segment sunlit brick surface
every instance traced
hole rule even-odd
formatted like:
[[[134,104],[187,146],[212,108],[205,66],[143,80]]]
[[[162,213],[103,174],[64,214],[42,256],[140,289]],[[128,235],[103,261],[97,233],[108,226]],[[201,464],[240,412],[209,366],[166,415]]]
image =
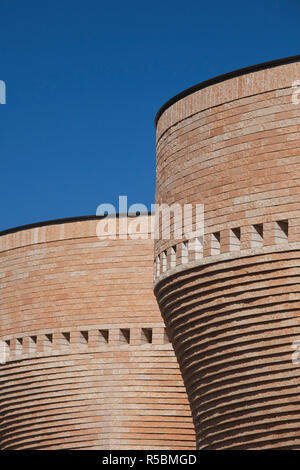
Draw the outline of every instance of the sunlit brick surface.
[[[153,294],[153,242],[150,238],[141,240],[103,239],[96,238],[96,219],[37,227],[0,236],[0,338],[10,350],[6,364],[0,365],[0,449],[194,449],[195,441],[190,409],[175,355],[165,332],[164,325]]]
[[[300,421],[299,417],[300,365],[292,363],[293,341],[300,340],[300,296],[299,279],[300,255],[300,106],[293,103],[293,82],[300,79],[300,63],[278,65],[236,77],[194,92],[171,105],[160,117],[157,128],[157,203],[202,203],[205,207],[205,226],[203,252],[199,257],[189,250],[183,263],[181,253],[182,240],[158,240],[155,245],[156,276],[155,292],[181,368],[190,401],[197,434],[197,446],[202,449],[300,448]],[[167,265],[162,271],[160,262],[163,252],[167,252]]]

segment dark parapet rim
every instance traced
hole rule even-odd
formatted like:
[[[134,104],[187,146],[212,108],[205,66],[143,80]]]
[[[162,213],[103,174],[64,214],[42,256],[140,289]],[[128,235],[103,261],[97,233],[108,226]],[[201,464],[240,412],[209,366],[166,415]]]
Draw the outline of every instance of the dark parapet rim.
[[[54,219],[33,223],[15,227],[0,231],[0,237],[8,234],[12,234],[18,232],[30,229],[47,226],[54,225],[58,225],[68,223],[78,222],[92,220],[99,220],[103,219],[107,217],[114,217],[118,218],[126,216],[129,217],[135,217],[139,215],[147,215],[149,216],[154,214],[150,212],[142,212],[138,214],[136,213],[121,213],[102,215],[90,215],[73,217]]]
[[[167,101],[158,111],[155,117],[155,129],[157,126],[158,121],[163,113],[171,106],[178,101],[191,94],[197,91],[229,79],[248,74],[254,72],[278,66],[292,63],[300,61],[300,55],[292,56],[280,59],[270,61],[250,66],[220,75],[202,82],[189,88],[188,88]]]

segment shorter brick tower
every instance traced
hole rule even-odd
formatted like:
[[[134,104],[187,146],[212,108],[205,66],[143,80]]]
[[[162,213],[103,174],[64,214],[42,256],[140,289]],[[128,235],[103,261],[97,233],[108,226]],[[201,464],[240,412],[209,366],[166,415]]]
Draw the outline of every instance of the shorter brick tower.
[[[153,240],[147,235],[143,239],[101,238],[96,237],[97,219],[87,217],[34,225],[4,232],[0,236],[0,286],[1,290],[0,337],[8,352],[7,361],[0,366],[0,449],[194,449],[194,431],[187,397],[173,348],[166,335],[164,325],[153,294]]]

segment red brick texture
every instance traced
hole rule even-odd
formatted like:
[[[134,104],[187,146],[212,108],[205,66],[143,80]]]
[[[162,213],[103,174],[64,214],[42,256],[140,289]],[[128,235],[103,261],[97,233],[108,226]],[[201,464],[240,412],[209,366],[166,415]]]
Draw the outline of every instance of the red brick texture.
[[[300,420],[299,416],[300,366],[292,362],[293,342],[300,339],[300,291],[299,282],[300,248],[300,106],[293,103],[293,82],[300,79],[300,62],[295,62],[249,73],[194,92],[171,105],[160,117],[157,128],[157,203],[204,203],[205,221],[203,252],[198,258],[189,249],[184,263],[180,257],[182,240],[158,240],[155,244],[156,276],[155,293],[179,362],[190,401],[197,437],[197,446],[201,449],[227,449],[300,448]],[[167,253],[167,263],[163,270],[160,261],[163,252]]]
[[[141,240],[99,239],[96,235],[97,219],[53,224],[19,231],[0,236],[0,339],[6,342],[9,352],[8,363],[0,365],[0,449],[193,449],[195,445],[194,430],[188,401],[174,352],[165,332],[165,328],[153,294],[153,242],[150,238]]]

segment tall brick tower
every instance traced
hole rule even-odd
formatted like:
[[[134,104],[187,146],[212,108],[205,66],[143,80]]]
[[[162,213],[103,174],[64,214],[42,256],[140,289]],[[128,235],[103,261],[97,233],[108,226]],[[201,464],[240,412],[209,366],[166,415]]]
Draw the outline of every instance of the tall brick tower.
[[[56,221],[19,228],[0,233],[0,336],[2,351],[2,366],[0,363],[0,449],[193,449],[195,440],[190,408],[174,352],[166,334],[163,322],[153,294],[153,242],[147,230],[142,239],[125,239],[121,236],[99,239],[96,235],[98,220],[92,217]]]
[[[300,448],[300,365],[292,357],[300,337],[300,106],[300,96],[295,83],[300,80],[300,55],[237,71],[200,84],[178,95],[163,106],[157,116],[157,203],[204,204],[205,222],[203,252],[190,250],[190,239],[165,240],[162,236],[155,244],[156,277],[155,293],[179,362],[191,405],[199,449],[225,449]]]

